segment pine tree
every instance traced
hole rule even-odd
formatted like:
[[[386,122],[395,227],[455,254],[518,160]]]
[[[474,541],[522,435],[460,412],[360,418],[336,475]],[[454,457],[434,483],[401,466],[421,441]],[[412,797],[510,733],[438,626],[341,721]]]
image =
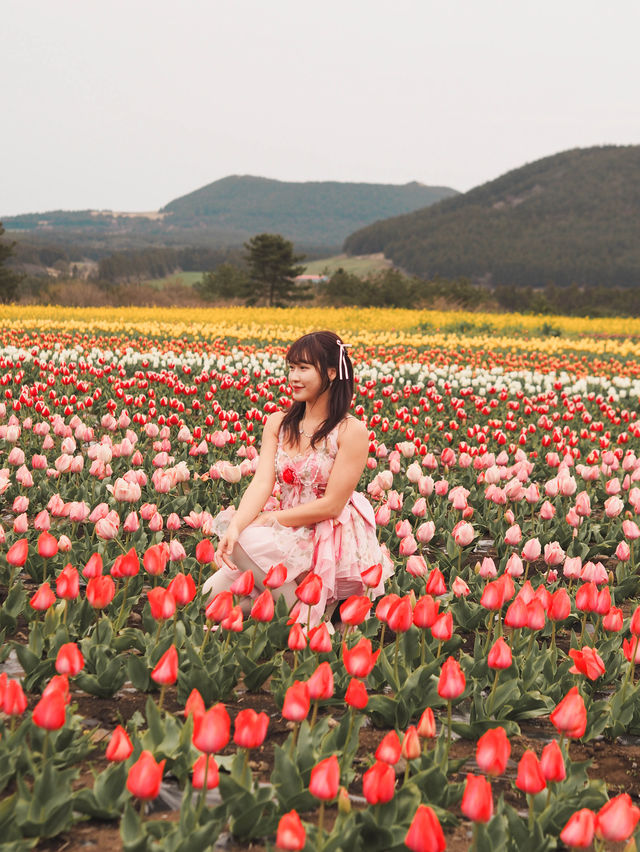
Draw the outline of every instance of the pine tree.
[[[0,302],[6,303],[14,300],[16,296],[21,277],[12,270],[6,267],[6,263],[13,253],[14,242],[8,243],[0,240]],[[5,232],[5,230],[0,222],[0,238]]]
[[[293,250],[293,244],[280,235],[263,233],[255,236],[244,244],[249,273],[249,281],[244,296],[246,304],[251,305],[263,302],[270,306],[283,307],[292,302],[301,301],[312,298],[309,286],[296,283],[294,279],[303,272],[305,267],[299,264],[304,259],[303,255],[295,256]]]

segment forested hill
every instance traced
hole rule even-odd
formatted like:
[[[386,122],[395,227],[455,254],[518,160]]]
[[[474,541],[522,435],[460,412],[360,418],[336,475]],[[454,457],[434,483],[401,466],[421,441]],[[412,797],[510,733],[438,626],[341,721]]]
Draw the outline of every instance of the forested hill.
[[[79,211],[55,211],[1,217],[6,230],[19,237],[57,245],[69,243],[101,256],[105,250],[142,249],[148,246],[205,246],[218,248],[241,245],[245,240],[260,232],[280,233],[302,249],[326,247],[335,252],[349,233],[371,222],[422,208],[439,200],[457,194],[455,190],[445,187],[431,187],[412,182],[405,185],[323,182],[292,183],[251,176],[229,176],[170,202],[160,212],[136,213],[91,210]]]
[[[551,283],[562,286],[574,282],[580,285],[640,285],[640,146],[609,146],[567,151],[523,166],[477,188],[424,209],[367,226],[348,237],[343,248],[352,255],[383,252],[388,259],[409,272],[425,278],[464,276],[494,284],[539,287]]]
[[[456,194],[455,190],[445,187],[432,187],[413,182],[403,185],[330,182],[286,182],[251,176],[228,176],[171,202],[162,209],[168,225],[200,227],[218,225],[223,228],[253,234],[261,232],[277,232],[298,243],[318,245],[339,245],[351,231],[373,221],[419,209]]]

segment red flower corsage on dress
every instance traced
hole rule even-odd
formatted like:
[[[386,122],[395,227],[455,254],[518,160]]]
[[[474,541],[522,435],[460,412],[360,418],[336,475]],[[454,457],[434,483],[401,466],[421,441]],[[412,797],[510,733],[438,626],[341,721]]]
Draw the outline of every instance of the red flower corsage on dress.
[[[286,467],[282,473],[282,477],[283,481],[289,485],[298,485],[300,481],[298,476],[295,470],[291,467]]]

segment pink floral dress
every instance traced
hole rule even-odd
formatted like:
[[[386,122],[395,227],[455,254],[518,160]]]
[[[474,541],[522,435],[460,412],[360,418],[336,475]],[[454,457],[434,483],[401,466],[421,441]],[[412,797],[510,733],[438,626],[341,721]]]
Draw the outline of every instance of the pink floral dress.
[[[393,565],[385,547],[378,542],[373,509],[366,496],[354,491],[339,516],[309,526],[287,527],[276,522],[272,526],[250,525],[240,535],[238,543],[254,563],[265,573],[275,564],[282,563],[287,567],[287,581],[312,570],[322,578],[323,586],[321,600],[311,611],[312,623],[319,622],[328,604],[366,591],[360,575],[363,570],[378,562],[382,564],[382,579],[373,592],[375,598],[384,593],[384,582],[393,572]],[[338,425],[328,434],[322,446],[291,456],[287,455],[279,437],[275,460],[276,484],[274,492],[280,494],[279,508],[286,509],[317,499],[324,494],[338,449],[337,443]],[[216,534],[223,535],[236,509],[230,506],[216,517]],[[229,574],[231,583],[238,574],[223,564],[219,570]],[[307,606],[299,619],[306,622]]]

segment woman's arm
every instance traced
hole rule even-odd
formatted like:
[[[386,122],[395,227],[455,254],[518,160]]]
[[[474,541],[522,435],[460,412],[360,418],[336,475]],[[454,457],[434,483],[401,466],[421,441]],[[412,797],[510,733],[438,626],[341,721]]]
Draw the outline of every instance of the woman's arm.
[[[278,412],[269,416],[264,428],[261,447],[257,469],[243,495],[231,522],[240,534],[259,514],[272,493],[275,480],[275,458],[277,446],[279,428],[283,417],[282,413]]]
[[[324,495],[316,500],[287,509],[265,514],[285,526],[295,527],[309,525],[337,517],[341,512],[358,484],[367,460],[369,443],[367,430],[363,423],[353,418],[348,418],[338,435],[338,450]]]

